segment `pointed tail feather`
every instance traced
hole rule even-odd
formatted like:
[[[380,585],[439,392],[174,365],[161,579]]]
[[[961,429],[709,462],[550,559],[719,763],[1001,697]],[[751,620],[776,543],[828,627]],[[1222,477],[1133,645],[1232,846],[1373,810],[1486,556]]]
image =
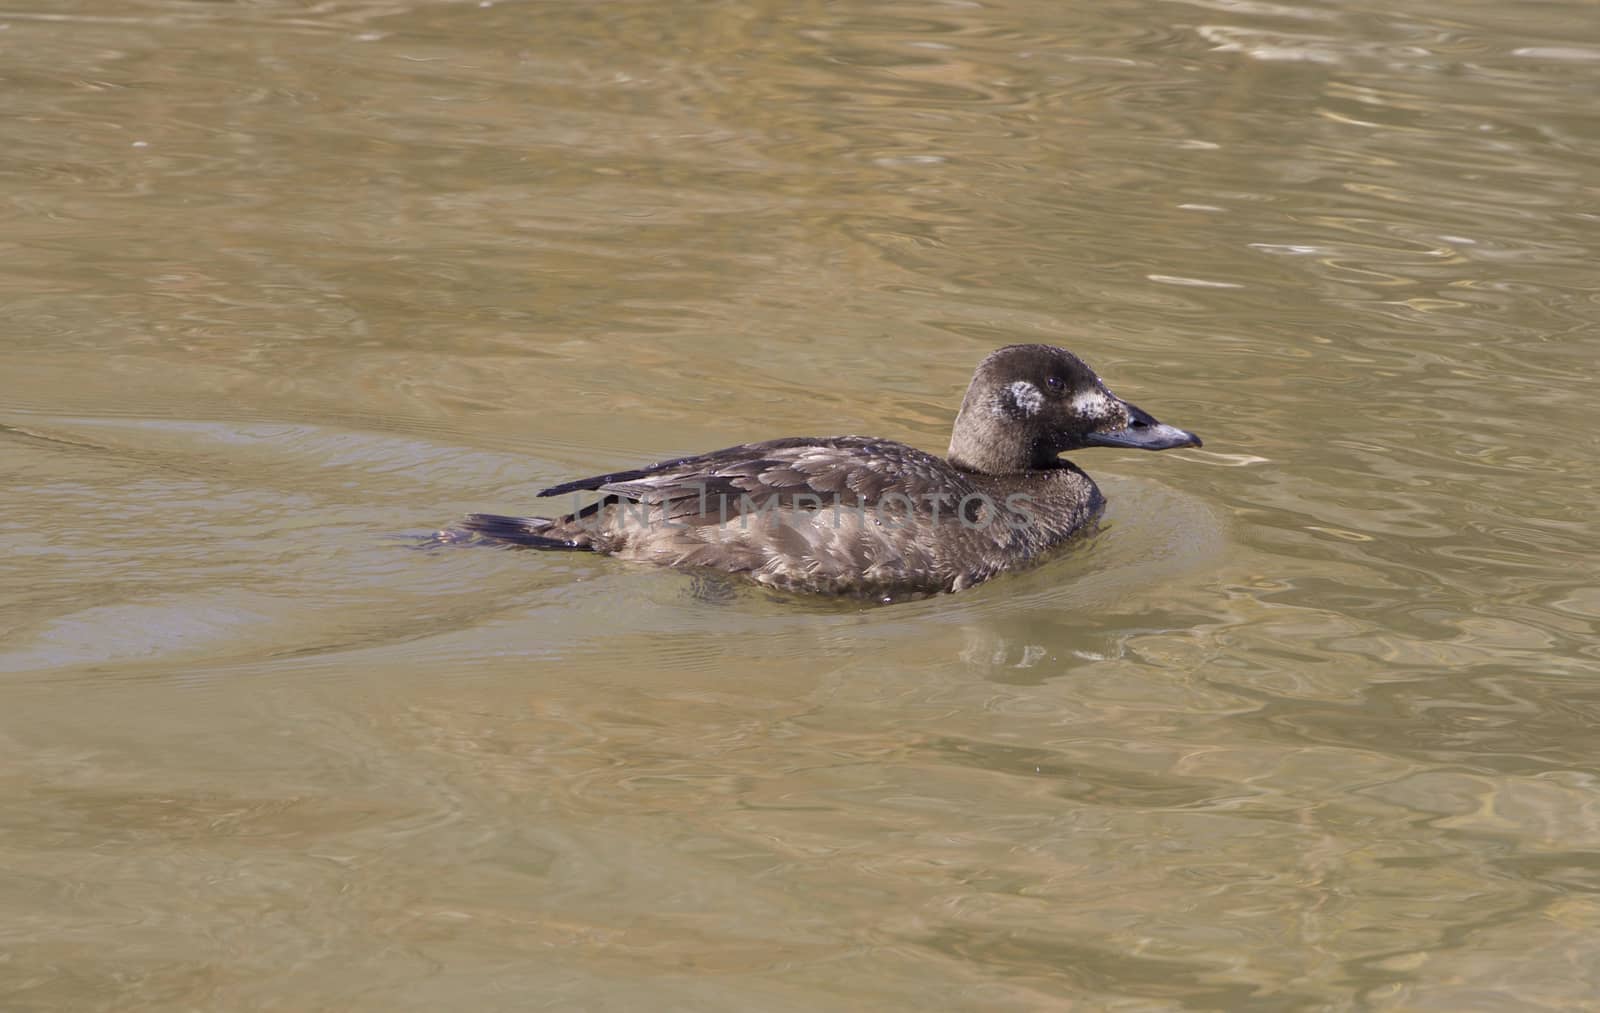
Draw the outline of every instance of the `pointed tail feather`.
[[[462,529],[480,537],[509,544],[548,550],[590,550],[587,544],[569,539],[551,536],[545,533],[551,529],[554,522],[547,518],[510,516],[475,513],[466,515],[462,523]]]

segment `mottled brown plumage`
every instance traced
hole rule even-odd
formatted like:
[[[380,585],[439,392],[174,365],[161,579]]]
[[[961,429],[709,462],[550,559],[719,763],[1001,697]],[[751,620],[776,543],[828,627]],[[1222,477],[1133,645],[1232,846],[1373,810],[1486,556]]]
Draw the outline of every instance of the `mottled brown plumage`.
[[[979,365],[956,420],[947,459],[899,443],[870,437],[789,438],[755,443],[561,484],[542,491],[541,496],[596,494],[591,503],[575,500],[572,512],[553,518],[469,514],[464,533],[495,541],[545,549],[580,549],[678,567],[703,567],[742,575],[783,590],[895,597],[964,589],[1009,569],[1026,566],[1071,537],[1100,513],[1104,500],[1090,477],[1057,454],[1094,445],[1160,449],[1200,445],[1199,437],[1157,421],[1111,394],[1089,368],[1067,351],[1039,344],[1000,348]]]

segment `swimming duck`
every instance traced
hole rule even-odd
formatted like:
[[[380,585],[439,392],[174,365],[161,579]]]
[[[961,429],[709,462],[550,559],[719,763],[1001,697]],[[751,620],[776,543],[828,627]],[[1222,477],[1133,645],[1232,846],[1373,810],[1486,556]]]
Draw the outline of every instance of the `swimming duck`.
[[[559,484],[541,491],[540,497],[574,496],[574,510],[557,518],[468,514],[461,532],[440,532],[447,541],[468,537],[542,549],[585,550],[677,567],[718,569],[784,590],[892,599],[963,590],[1001,573],[1031,564],[1084,528],[1102,512],[1105,501],[1091,477],[1058,454],[1094,446],[1156,450],[1202,446],[1198,435],[1160,422],[1112,393],[1082,360],[1062,348],[1031,344],[1002,347],[981,361],[963,399],[945,458],[894,441],[860,436],[786,438],[754,443]],[[598,497],[581,506],[584,492]]]

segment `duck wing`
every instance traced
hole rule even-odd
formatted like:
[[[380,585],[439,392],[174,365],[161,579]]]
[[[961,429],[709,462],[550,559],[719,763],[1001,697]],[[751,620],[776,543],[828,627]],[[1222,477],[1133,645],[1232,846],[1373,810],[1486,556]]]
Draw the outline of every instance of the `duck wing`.
[[[886,505],[897,512],[954,511],[963,499],[978,492],[966,476],[939,457],[894,441],[849,436],[828,438],[789,438],[737,446],[704,454],[661,462],[642,468],[579,479],[544,489],[541,497],[591,491],[664,509],[668,517],[703,515],[731,518],[766,508],[775,495],[778,507],[819,509],[837,504],[848,507]]]

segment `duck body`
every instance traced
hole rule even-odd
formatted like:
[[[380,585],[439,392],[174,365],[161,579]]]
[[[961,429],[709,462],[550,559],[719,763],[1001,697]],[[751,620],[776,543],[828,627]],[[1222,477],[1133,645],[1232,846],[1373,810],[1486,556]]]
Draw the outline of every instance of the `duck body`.
[[[1031,565],[1085,529],[1104,509],[1104,498],[1088,474],[1058,456],[1063,450],[1099,445],[1160,449],[1201,444],[1194,434],[1166,426],[1111,394],[1089,368],[1065,350],[1040,344],[1000,348],[980,363],[956,421],[949,454],[944,458],[891,440],[858,436],[781,439],[748,444],[556,485],[540,496],[573,496],[571,511],[553,518],[468,514],[461,535],[540,549],[587,550],[660,565],[727,571],[782,590],[893,599],[964,590],[1006,571]]]

